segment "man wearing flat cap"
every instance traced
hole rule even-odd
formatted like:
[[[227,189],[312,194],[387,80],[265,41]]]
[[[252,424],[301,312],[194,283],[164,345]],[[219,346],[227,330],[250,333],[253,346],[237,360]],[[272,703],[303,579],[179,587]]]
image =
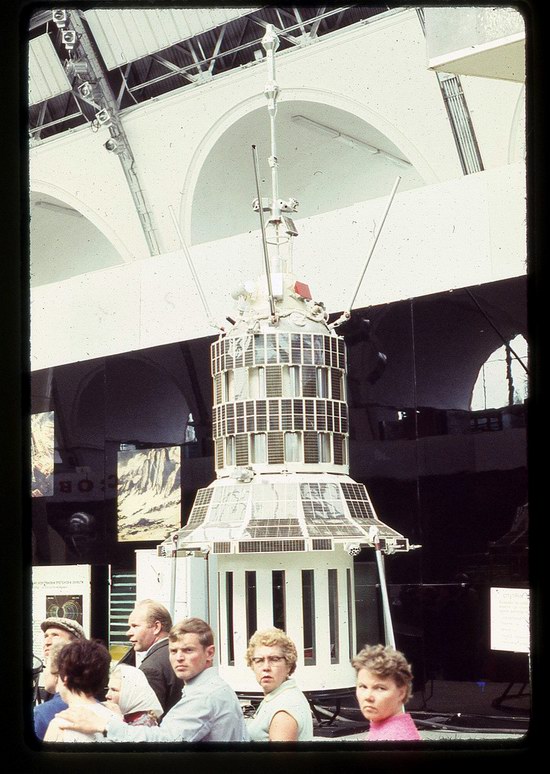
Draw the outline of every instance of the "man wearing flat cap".
[[[41,628],[44,633],[44,639],[43,650],[45,667],[44,672],[44,687],[50,696],[41,704],[35,706],[33,712],[35,733],[39,740],[43,738],[49,723],[56,713],[68,707],[56,690],[57,676],[56,665],[52,663],[52,648],[58,652],[63,645],[78,639],[86,639],[84,630],[78,622],[72,619],[60,617],[50,617],[41,622]]]

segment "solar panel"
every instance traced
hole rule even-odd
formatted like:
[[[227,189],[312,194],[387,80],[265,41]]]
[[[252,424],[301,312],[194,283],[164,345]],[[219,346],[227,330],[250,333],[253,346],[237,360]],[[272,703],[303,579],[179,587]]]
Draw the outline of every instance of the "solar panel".
[[[299,525],[295,526],[284,525],[280,525],[275,522],[273,526],[265,527],[255,527],[248,525],[242,537],[247,537],[252,539],[271,538],[283,538],[304,537],[302,530]]]
[[[239,553],[270,552],[305,551],[305,541],[301,540],[273,540],[269,541],[239,541]]]
[[[268,462],[271,464],[280,464],[284,463],[284,437],[282,432],[273,432],[268,434]]]
[[[294,483],[289,484],[266,483],[254,487],[252,498],[252,519],[263,521],[270,524],[270,520],[276,519],[285,521],[292,520],[297,517],[297,487]]]
[[[307,524],[308,534],[311,537],[319,537],[323,536],[338,537],[357,537],[364,538],[365,536],[362,530],[348,521],[331,524],[315,525]]]
[[[213,493],[213,488],[204,488],[198,490],[190,516],[188,523],[184,528],[187,532],[193,528],[201,524],[206,516]]]
[[[236,486],[224,486],[215,488],[215,494],[210,509],[208,521],[209,524],[222,523],[234,523],[241,524],[244,520],[246,516],[246,510],[249,498],[249,492],[247,488]]]
[[[231,553],[231,545],[230,541],[220,541],[213,543],[213,553],[218,554]]]
[[[342,483],[341,485],[345,500],[349,508],[351,515],[355,518],[366,518],[375,519],[376,516],[364,485],[355,483]]]
[[[312,544],[312,550],[333,550],[333,544],[332,540],[326,539],[313,539]]]

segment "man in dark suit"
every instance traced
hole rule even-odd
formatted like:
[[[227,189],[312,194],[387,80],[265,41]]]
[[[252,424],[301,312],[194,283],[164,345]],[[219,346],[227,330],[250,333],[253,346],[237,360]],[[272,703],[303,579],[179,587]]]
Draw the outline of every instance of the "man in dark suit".
[[[181,699],[183,680],[177,677],[169,661],[168,635],[172,625],[171,617],[167,609],[159,603],[149,598],[136,603],[135,607],[129,617],[127,635],[135,652],[144,654],[139,667],[145,674],[150,685],[156,693],[165,714]]]

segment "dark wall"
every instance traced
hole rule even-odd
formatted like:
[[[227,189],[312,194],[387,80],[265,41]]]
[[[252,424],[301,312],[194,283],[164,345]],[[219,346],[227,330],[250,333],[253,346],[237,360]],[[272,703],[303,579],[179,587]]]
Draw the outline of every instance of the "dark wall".
[[[196,489],[209,483],[213,476],[213,462],[211,456],[211,391],[209,375],[209,338],[65,365],[33,373],[31,379],[31,412],[36,413],[51,410],[55,411],[56,461],[54,471],[54,492],[52,496],[32,498],[34,562],[38,564],[59,564],[79,562],[111,565],[123,569],[134,568],[134,549],[155,543],[117,543],[116,501],[118,452],[128,443],[137,449],[179,445],[182,450],[182,518],[189,513]],[[193,417],[196,440],[191,444],[186,442],[185,430],[190,413]],[[73,517],[78,513],[83,513],[89,518]]]
[[[362,333],[357,329],[349,336],[350,362],[349,376],[355,404],[359,406],[403,408],[409,406],[448,410],[469,410],[472,390],[480,368],[490,354],[519,333],[527,337],[527,296],[526,277],[499,282],[373,307],[353,313],[356,319],[369,319]],[[387,365],[381,376],[377,378],[375,353],[380,350],[387,356]]]

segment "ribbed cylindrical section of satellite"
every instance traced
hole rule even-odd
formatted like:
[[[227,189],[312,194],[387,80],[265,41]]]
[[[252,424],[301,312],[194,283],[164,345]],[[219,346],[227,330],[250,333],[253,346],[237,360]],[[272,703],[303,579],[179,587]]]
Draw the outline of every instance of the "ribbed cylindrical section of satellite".
[[[319,473],[319,463],[325,472],[348,473],[348,415],[346,399],[346,354],[344,340],[327,332],[284,330],[276,329],[222,338],[212,345],[212,373],[214,385],[213,432],[217,476],[230,476],[235,467],[252,467],[256,473],[280,471]]]
[[[327,695],[349,692],[354,683],[354,672],[350,661],[356,650],[355,633],[353,560],[340,545],[329,551],[292,551],[292,540],[287,540],[288,549],[265,554],[217,556],[218,600],[219,619],[218,624],[218,666],[220,673],[240,694],[261,694],[251,669],[246,664],[245,656],[248,639],[256,630],[275,626],[287,632],[296,645],[298,658],[295,676],[301,688],[314,696],[320,693]]]

